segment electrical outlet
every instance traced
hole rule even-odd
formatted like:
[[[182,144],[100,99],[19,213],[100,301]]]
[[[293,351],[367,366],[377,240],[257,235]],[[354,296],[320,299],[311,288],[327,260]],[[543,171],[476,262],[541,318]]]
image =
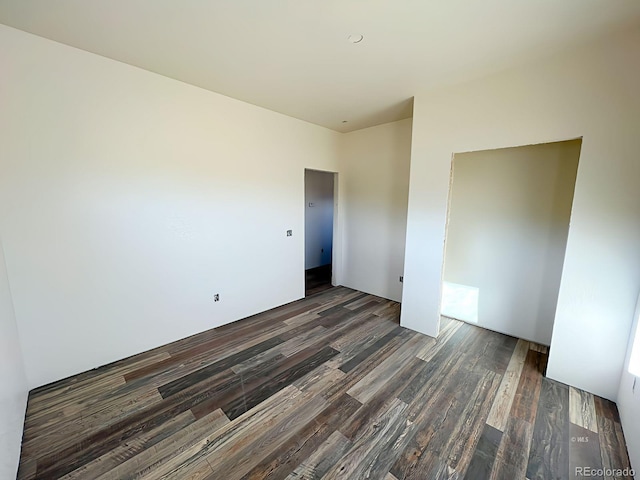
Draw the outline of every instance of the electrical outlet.
[[[287,230],[286,235],[288,236],[286,237],[291,237],[292,235],[292,230]]]
[[[219,294],[214,294],[214,302],[218,302],[220,299],[220,298]]]
[[[400,276],[399,278],[399,282],[403,283],[403,276]]]

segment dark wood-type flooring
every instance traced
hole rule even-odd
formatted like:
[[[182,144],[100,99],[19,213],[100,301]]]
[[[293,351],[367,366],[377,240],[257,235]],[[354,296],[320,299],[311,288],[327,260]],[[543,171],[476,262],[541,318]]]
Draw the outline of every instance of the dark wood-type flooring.
[[[305,296],[309,296],[326,290],[332,287],[331,281],[332,273],[332,264],[322,266],[306,270],[305,273]]]
[[[31,391],[29,399],[19,475],[21,479],[270,479],[538,479],[574,478],[575,467],[622,468],[630,466],[615,403],[543,377],[547,348],[445,318],[438,341],[398,326],[399,304],[339,286],[281,307]]]

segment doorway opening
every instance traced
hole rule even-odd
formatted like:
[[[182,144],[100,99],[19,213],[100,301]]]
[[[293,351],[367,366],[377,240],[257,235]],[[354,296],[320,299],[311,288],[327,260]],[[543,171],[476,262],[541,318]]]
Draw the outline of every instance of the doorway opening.
[[[335,192],[335,173],[305,169],[305,297],[332,288],[333,259],[333,247]]]
[[[567,141],[455,154],[452,163],[443,273],[441,315],[472,323],[482,327],[546,346],[550,345],[566,248],[578,164],[582,139]]]

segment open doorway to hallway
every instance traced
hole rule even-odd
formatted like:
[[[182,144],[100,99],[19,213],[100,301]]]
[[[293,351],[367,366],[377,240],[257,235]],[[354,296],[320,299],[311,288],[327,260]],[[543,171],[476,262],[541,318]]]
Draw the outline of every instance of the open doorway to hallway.
[[[335,173],[305,169],[305,295],[308,296],[325,290],[332,287],[332,266],[334,219],[334,195]]]

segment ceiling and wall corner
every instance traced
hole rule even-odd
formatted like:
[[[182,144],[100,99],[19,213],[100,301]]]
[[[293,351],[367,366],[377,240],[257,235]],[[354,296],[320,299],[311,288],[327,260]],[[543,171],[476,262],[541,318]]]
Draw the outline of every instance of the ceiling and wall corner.
[[[346,132],[411,117],[412,97],[419,90],[468,81],[515,65],[527,63],[635,23],[640,17],[640,3],[635,0],[541,0],[526,2],[507,0],[454,0],[445,2],[329,0],[274,1],[248,0],[205,2],[198,0],[121,0],[101,1],[63,0],[5,0],[0,3],[0,23],[185,82],[342,132]],[[347,37],[362,34],[363,40],[353,44]]]

